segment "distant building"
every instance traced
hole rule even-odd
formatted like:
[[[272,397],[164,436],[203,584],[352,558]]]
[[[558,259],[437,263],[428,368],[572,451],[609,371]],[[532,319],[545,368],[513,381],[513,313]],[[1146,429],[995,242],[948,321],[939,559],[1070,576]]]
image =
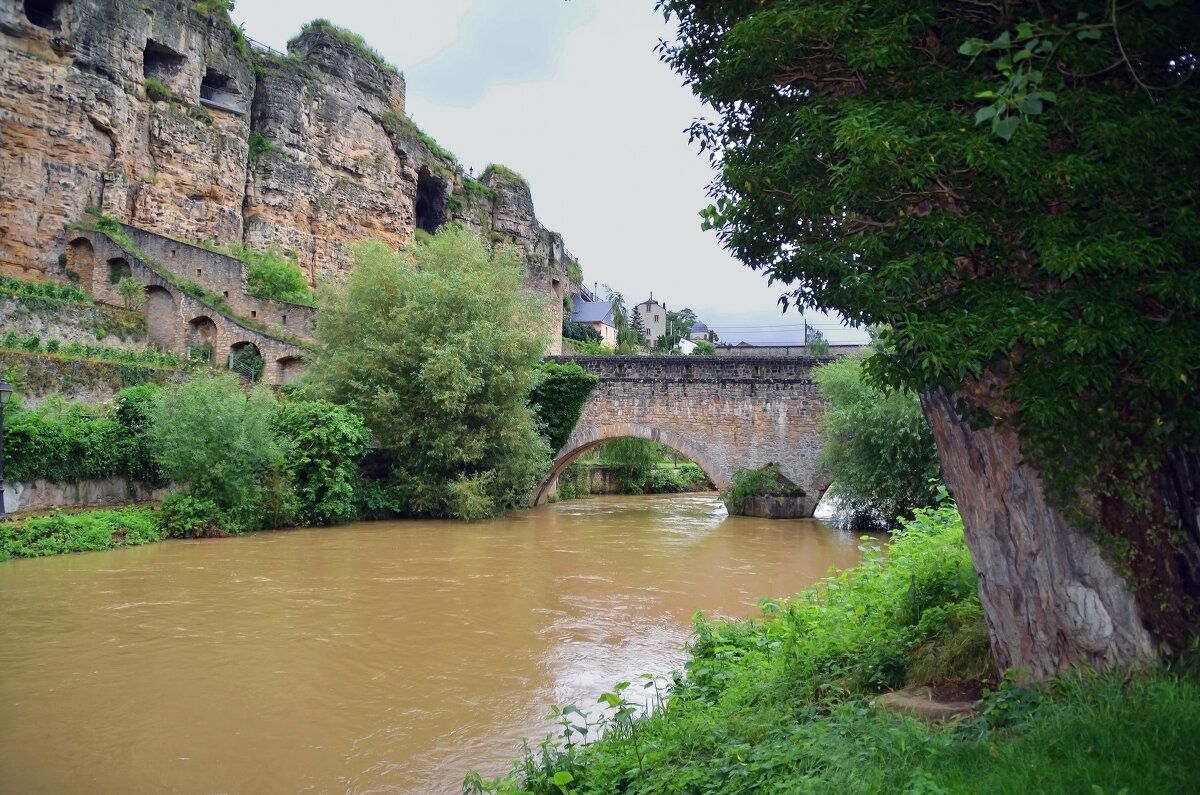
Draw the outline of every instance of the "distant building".
[[[709,328],[706,324],[698,319],[693,325],[688,338],[695,341],[704,341],[716,344],[717,340],[717,334]]]
[[[660,336],[664,336],[667,332],[667,306],[656,301],[651,293],[649,298],[635,307],[642,321],[647,341],[653,347]]]
[[[613,306],[611,301],[585,301],[581,296],[577,296],[572,300],[571,322],[581,325],[592,327],[599,333],[601,338],[600,343],[603,347],[615,348],[617,344],[617,330],[613,313]]]

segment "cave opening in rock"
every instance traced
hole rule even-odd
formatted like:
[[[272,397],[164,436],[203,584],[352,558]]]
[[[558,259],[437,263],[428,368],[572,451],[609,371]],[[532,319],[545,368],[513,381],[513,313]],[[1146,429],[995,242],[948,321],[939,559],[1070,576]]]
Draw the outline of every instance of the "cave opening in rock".
[[[418,173],[417,192],[414,210],[416,228],[433,235],[446,220],[445,186],[443,181],[433,176],[427,168],[422,168]]]
[[[171,82],[182,73],[186,60],[185,56],[151,39],[147,39],[143,55],[143,76],[148,79],[153,78],[161,81],[169,87],[173,87]]]
[[[24,0],[24,13],[29,22],[44,29],[58,29],[58,12],[61,4],[60,0]]]

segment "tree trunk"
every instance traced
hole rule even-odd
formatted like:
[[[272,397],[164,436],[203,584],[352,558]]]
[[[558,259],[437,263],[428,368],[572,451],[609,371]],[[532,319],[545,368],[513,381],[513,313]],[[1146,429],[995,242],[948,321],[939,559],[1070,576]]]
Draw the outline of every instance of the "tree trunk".
[[[933,431],[947,484],[953,492],[964,523],[965,539],[979,575],[979,594],[989,627],[993,652],[999,669],[1014,669],[1022,681],[1040,681],[1071,667],[1088,666],[1098,669],[1140,667],[1156,663],[1158,643],[1147,627],[1142,608],[1122,575],[1106,559],[1090,537],[1068,525],[1056,509],[1046,503],[1038,472],[1022,462],[1018,437],[1011,429],[972,429],[958,418],[953,397],[942,390],[926,391],[921,397],[925,414]]]

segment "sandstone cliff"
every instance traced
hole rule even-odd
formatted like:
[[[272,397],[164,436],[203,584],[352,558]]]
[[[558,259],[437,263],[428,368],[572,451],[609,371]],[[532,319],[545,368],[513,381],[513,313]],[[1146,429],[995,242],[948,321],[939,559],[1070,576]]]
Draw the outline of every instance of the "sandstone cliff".
[[[244,242],[259,250],[273,245],[298,259],[311,280],[346,269],[345,244],[370,236],[398,246],[453,219],[466,223],[494,242],[518,247],[525,263],[527,287],[550,297],[549,312],[556,328],[573,263],[560,238],[536,220],[528,184],[508,169],[490,168],[476,181],[404,115],[404,78],[348,32],[316,22],[290,42],[287,56],[252,48],[216,3],[120,0],[0,0],[0,253],[0,273],[19,276],[36,270],[53,279],[67,276],[59,257],[68,242],[64,229],[92,207],[133,226],[185,241]]]

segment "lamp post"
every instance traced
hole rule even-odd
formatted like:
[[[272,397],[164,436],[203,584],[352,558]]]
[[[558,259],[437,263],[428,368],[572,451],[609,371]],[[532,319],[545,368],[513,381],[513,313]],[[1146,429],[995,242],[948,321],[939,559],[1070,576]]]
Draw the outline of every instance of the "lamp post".
[[[3,462],[3,431],[4,411],[13,391],[11,386],[5,381],[0,378],[0,521],[6,518],[4,495]]]

